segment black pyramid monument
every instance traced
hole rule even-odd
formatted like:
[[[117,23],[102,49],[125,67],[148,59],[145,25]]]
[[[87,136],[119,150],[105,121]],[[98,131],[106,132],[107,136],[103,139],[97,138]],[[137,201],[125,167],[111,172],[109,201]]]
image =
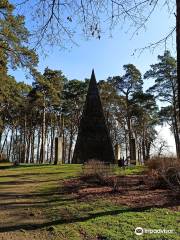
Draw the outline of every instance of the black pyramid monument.
[[[95,75],[93,69],[92,73],[86,98],[78,133],[77,139],[73,156],[72,163],[83,163],[91,159],[94,159],[109,163],[114,163],[114,154],[112,145],[108,129],[106,125],[105,119],[102,107],[96,80]]]

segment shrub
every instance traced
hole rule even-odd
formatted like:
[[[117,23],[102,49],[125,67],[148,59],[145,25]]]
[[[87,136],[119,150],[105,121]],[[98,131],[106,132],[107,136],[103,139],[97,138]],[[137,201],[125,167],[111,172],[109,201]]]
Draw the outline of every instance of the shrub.
[[[113,174],[112,168],[110,164],[107,164],[101,161],[95,160],[89,160],[88,162],[84,163],[83,168],[82,177],[84,178],[91,179],[93,181],[97,181],[102,180]]]
[[[151,169],[157,170],[162,169],[166,169],[170,167],[180,167],[180,160],[176,158],[170,157],[155,157],[153,158],[148,161],[147,160],[146,166],[147,164],[148,169],[153,170]]]
[[[107,184],[112,188],[112,192],[116,193],[117,191],[118,193],[120,185],[119,178],[117,177],[113,177],[108,179],[107,180]]]
[[[119,178],[116,176],[114,176],[113,168],[112,165],[96,160],[90,160],[84,164],[83,169],[82,176],[81,178],[86,181],[96,183],[103,185],[108,186],[112,188],[112,192],[117,192],[119,188]]]
[[[166,157],[160,158],[156,157],[148,161],[146,165],[147,165],[148,172],[147,173],[149,177],[146,181],[153,187],[169,187],[174,190],[179,192],[180,188],[180,160],[175,158],[170,157]]]

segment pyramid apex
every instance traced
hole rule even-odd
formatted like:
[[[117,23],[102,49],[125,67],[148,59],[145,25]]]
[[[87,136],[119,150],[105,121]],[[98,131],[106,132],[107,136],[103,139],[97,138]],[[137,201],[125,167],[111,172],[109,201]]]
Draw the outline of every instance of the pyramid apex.
[[[92,71],[91,78],[95,78],[95,72],[93,67]]]
[[[98,95],[98,91],[96,79],[94,69],[92,69],[92,72],[89,84],[88,94],[93,94],[94,96],[94,94]]]

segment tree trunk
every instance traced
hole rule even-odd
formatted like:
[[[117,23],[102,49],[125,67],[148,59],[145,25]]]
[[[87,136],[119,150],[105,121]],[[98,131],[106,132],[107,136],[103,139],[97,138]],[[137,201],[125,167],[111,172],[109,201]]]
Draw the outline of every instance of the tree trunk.
[[[70,164],[71,159],[71,155],[73,140],[73,128],[72,123],[73,125],[73,120],[71,116],[71,120],[70,133],[69,147],[68,152],[68,163]]]
[[[146,156],[145,145],[145,141],[143,136],[142,143],[142,152],[143,160],[144,164],[146,160]]]
[[[39,159],[40,161],[39,154],[40,150],[39,152],[40,146],[40,135],[41,133],[39,128],[38,135],[38,139],[37,143],[38,141],[37,145],[37,149],[36,162],[39,163],[40,162]]]
[[[179,110],[178,117],[178,135],[180,139],[180,1],[178,0],[176,0],[176,41],[177,57],[177,78],[178,94],[178,112]],[[178,157],[180,157],[179,155]],[[179,154],[180,156],[180,153]]]
[[[41,148],[40,159],[40,163],[44,163],[45,159],[45,137],[46,139],[45,132],[45,95],[44,97],[43,110],[43,114],[42,119],[43,117],[42,122],[42,129],[41,144]]]
[[[15,159],[14,157],[15,161],[19,161],[19,152],[20,148],[19,147],[18,132],[18,128],[16,125],[15,134],[16,139],[15,142],[14,151]]]
[[[46,156],[46,160],[49,164],[49,147],[50,143],[49,134],[49,130],[47,125],[46,128],[46,137],[47,149]]]
[[[23,155],[24,161],[25,163],[26,160],[26,154],[27,150],[26,145],[26,139],[27,129],[26,131],[27,125],[26,119],[26,115],[25,113],[24,122],[24,132],[23,145],[23,153],[24,157]]]
[[[71,162],[71,155],[73,140],[73,136],[74,135],[70,134],[70,140],[68,152],[68,164],[72,163]]]
[[[131,124],[130,119],[131,118],[127,117],[127,121],[128,133],[129,147],[129,151],[130,161],[132,159],[131,152],[132,152],[131,149],[131,140],[132,136],[131,131]]]
[[[177,158],[178,157],[180,157],[180,137],[179,139],[180,135],[178,133],[179,130],[178,125],[178,118],[177,113],[175,108],[175,106],[173,110],[174,114],[173,112],[174,117],[174,121],[172,121],[173,123],[173,128],[174,136],[176,147]]]
[[[27,150],[26,159],[26,163],[29,163],[30,156],[30,152],[31,148],[30,150],[31,142],[31,132],[30,131],[32,130],[29,130],[27,137],[28,137],[27,142]]]
[[[65,153],[65,130],[64,117],[62,117],[62,163],[65,163],[65,156],[66,158]]]
[[[34,134],[35,136],[35,132],[36,131],[32,130],[31,139],[31,155],[30,162],[33,163],[34,163],[34,136],[35,138]]]
[[[153,142],[149,141],[147,142],[146,143],[146,161],[150,159],[150,156],[151,144]]]
[[[13,140],[14,130],[14,128],[12,128],[10,140],[8,153],[7,158],[7,160],[8,158],[10,162],[11,159],[11,152]]]
[[[66,157],[67,159],[66,155],[67,151],[66,152],[67,148],[67,138],[64,132],[63,137],[63,163],[67,162],[66,161]]]
[[[46,148],[47,146],[46,156],[46,160],[49,164],[49,144],[50,146],[49,141],[49,136],[47,135],[46,139],[47,137],[46,141],[47,145]],[[49,134],[49,133],[50,132],[46,133]]]
[[[22,146],[23,144],[23,130],[21,126],[19,128],[19,145],[18,143],[19,147],[19,155],[18,159],[19,157],[19,162],[23,162],[23,154],[22,156],[23,150]]]
[[[126,129],[124,129],[125,135],[125,158],[127,162],[128,154],[128,147],[127,138],[127,134]],[[128,162],[127,163],[128,165]]]
[[[1,144],[2,140],[2,133],[4,132],[0,131],[0,150],[1,148],[2,142]]]
[[[50,153],[50,162],[51,164],[53,160],[54,146],[54,141],[55,131],[55,127],[53,126],[51,126],[51,142],[50,146],[51,144],[50,150],[51,148]]]
[[[2,154],[5,146],[6,141],[7,143],[7,138],[9,133],[9,129],[7,132],[3,143],[2,146],[0,153]]]

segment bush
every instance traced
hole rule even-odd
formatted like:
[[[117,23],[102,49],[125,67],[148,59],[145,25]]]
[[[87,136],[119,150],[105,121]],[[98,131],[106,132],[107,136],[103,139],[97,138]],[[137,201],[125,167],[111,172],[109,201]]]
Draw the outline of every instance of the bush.
[[[170,167],[180,167],[180,160],[176,158],[170,157],[155,157],[153,158],[148,161],[147,160],[146,166],[147,164],[148,169],[153,170],[151,169],[157,170],[162,169],[166,169]]]
[[[147,172],[147,173],[149,177],[146,181],[153,187],[168,187],[176,191],[179,191],[180,189],[180,160],[175,158],[169,157],[159,158],[157,157],[150,160],[146,163],[148,171]]]
[[[98,184],[108,186],[112,188],[112,192],[117,192],[119,189],[119,178],[116,176],[114,176],[113,167],[109,164],[96,160],[90,160],[84,164],[83,169],[82,175],[81,179],[82,179],[89,182],[98,183]]]
[[[96,160],[89,160],[88,162],[84,163],[83,168],[82,177],[84,178],[91,179],[91,181],[97,181],[102,180],[113,174],[112,168],[110,164],[107,164],[103,162]]]

